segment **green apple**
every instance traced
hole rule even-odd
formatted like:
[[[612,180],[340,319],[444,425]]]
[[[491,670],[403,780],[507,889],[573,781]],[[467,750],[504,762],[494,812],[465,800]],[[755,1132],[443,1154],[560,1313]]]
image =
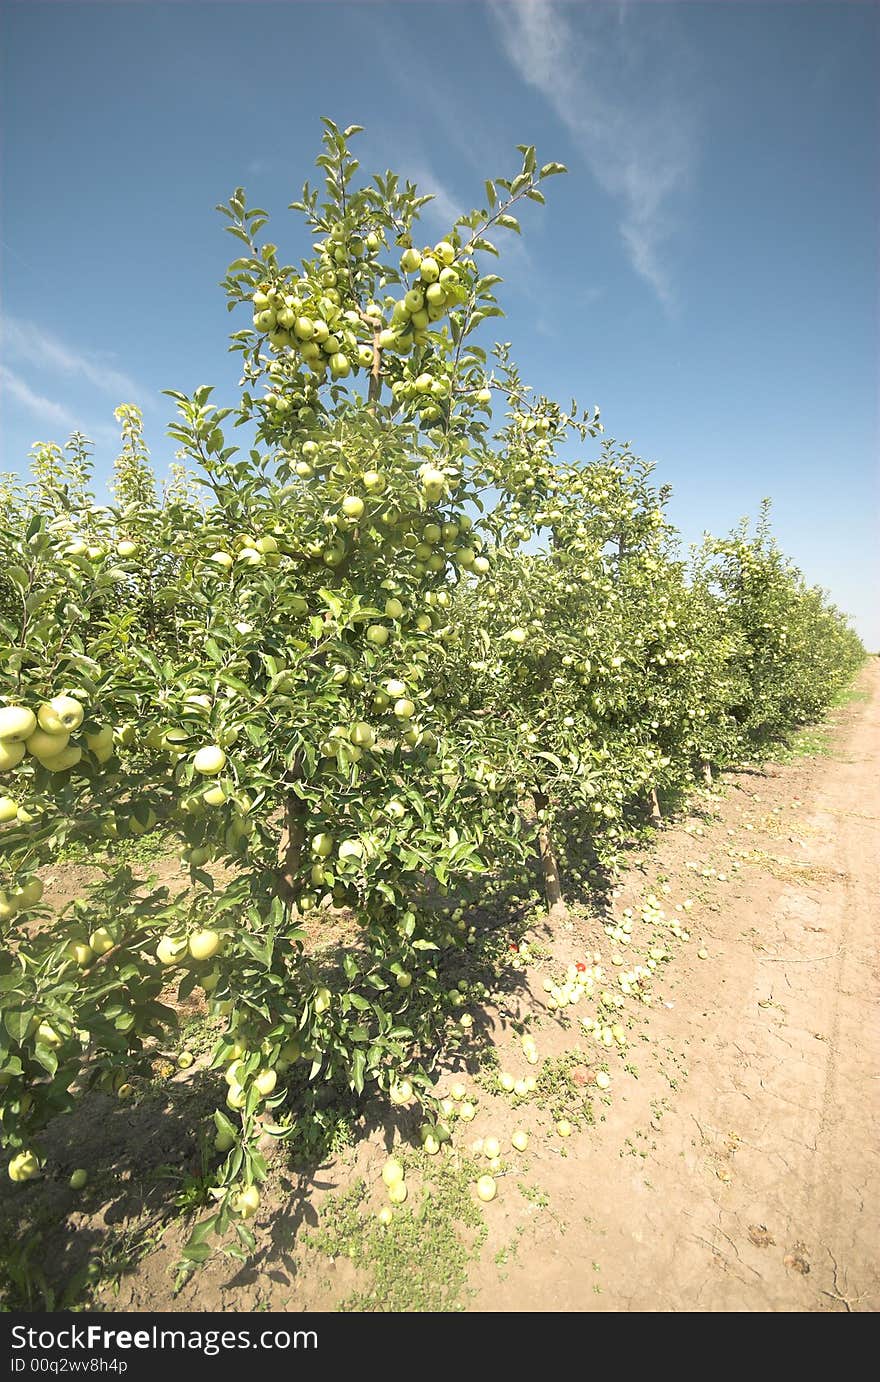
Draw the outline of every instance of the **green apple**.
[[[415,712],[415,705],[411,699],[404,697],[400,697],[395,702],[393,708],[393,713],[398,719],[407,720],[411,719]]]
[[[402,989],[408,989],[412,983],[412,976],[406,972],[401,972],[396,975],[396,982],[398,987]]]
[[[388,1197],[392,1204],[401,1204],[406,1200],[408,1191],[405,1180],[398,1180],[388,1187]]]
[[[422,258],[420,252],[412,246],[404,251],[400,262],[402,271],[406,273],[414,272],[419,269],[422,263]]]
[[[23,885],[16,890],[14,895],[21,909],[26,909],[36,906],[40,901],[43,895],[44,887],[42,881],[34,876],[27,879]]]
[[[258,1072],[255,1078],[254,1082],[258,1091],[262,1097],[268,1097],[275,1089],[277,1082],[277,1072],[273,1069],[265,1069]]]
[[[389,639],[389,633],[388,629],[380,625],[370,625],[366,632],[366,640],[375,646],[382,647],[386,645]]]
[[[70,1188],[76,1191],[82,1190],[87,1185],[89,1177],[88,1172],[85,1168],[78,1168],[74,1170],[69,1179],[69,1184]]]
[[[233,557],[227,551],[218,550],[212,554],[209,560],[224,570],[230,570],[233,565]]]
[[[188,947],[191,957],[198,961],[208,960],[217,953],[221,944],[221,937],[214,929],[202,929],[192,934],[189,938]]]
[[[496,1181],[491,1175],[481,1175],[477,1182],[477,1192],[480,1199],[485,1202],[490,1202],[495,1198],[497,1190]]]
[[[96,754],[102,754],[113,748],[114,734],[112,727],[105,726],[96,731],[85,735],[85,741],[89,750]]]
[[[256,1186],[251,1185],[244,1188],[233,1200],[233,1208],[243,1219],[253,1217],[260,1205],[260,1195]]]
[[[407,1080],[403,1080],[393,1086],[390,1091],[390,1096],[391,1102],[397,1105],[405,1105],[411,1100],[413,1093],[412,1084]]]
[[[129,559],[135,556],[138,550],[137,543],[129,539],[122,539],[117,544],[116,550],[118,555],[125,559]]]
[[[39,759],[51,759],[60,755],[68,745],[70,734],[66,731],[48,732],[38,727],[30,736],[26,742],[28,752]]]
[[[427,466],[422,473],[421,478],[422,491],[426,499],[432,502],[436,502],[443,497],[446,486],[446,474],[432,466]]]
[[[50,758],[43,755],[35,755],[43,767],[53,772],[64,771],[78,764],[82,758],[82,749],[76,745],[69,745],[58,754],[53,754]]]
[[[393,1184],[400,1183],[404,1178],[404,1169],[401,1163],[394,1158],[389,1158],[383,1167],[382,1172],[382,1179],[385,1185],[390,1188]]]
[[[334,843],[333,838],[329,833],[324,832],[320,832],[313,836],[311,844],[312,849],[315,854],[322,858],[328,857],[332,852]]]
[[[50,1023],[45,1021],[39,1023],[36,1032],[36,1038],[39,1043],[55,1050],[62,1045],[63,1039],[55,1030]]]
[[[79,729],[84,719],[84,706],[72,697],[62,695],[53,698],[39,707],[37,718],[40,728],[50,735],[69,735]]]
[[[216,745],[206,745],[198,750],[193,759],[193,767],[199,774],[212,776],[220,773],[226,765],[227,758],[223,749]]]
[[[112,935],[106,927],[99,927],[89,936],[89,945],[96,955],[102,955],[112,949],[115,943]]]
[[[40,1164],[35,1152],[31,1150],[24,1150],[12,1158],[8,1165],[8,1174],[11,1180],[16,1183],[23,1183],[36,1177],[40,1172]]]
[[[363,857],[364,849],[363,845],[359,839],[346,839],[341,842],[338,849],[338,858],[342,861],[349,859],[360,859]]]
[[[0,739],[0,772],[8,771],[16,767],[21,761],[25,754],[25,743],[18,740],[6,740]]]
[[[239,1110],[243,1108],[246,1102],[247,1096],[245,1088],[241,1085],[237,1083],[233,1083],[229,1087],[226,1100],[227,1105],[234,1110]]]
[[[6,823],[11,821],[17,819],[19,808],[18,803],[10,797],[6,796],[0,796],[0,824]]]
[[[81,968],[87,967],[95,957],[91,948],[87,943],[80,941],[71,941],[66,948],[66,952],[69,958],[73,959]]]
[[[160,963],[165,966],[176,964],[187,948],[186,941],[174,939],[166,935],[161,938],[156,949],[156,956]]]

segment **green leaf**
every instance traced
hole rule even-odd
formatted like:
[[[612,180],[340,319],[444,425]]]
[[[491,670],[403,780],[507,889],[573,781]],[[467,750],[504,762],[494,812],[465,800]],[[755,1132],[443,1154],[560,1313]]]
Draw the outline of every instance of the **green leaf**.
[[[21,1044],[27,1035],[34,1016],[33,1009],[7,1011],[3,1017],[3,1023],[6,1030],[14,1042]]]
[[[363,1093],[364,1081],[364,1073],[366,1061],[366,1054],[360,1047],[354,1051],[352,1058],[351,1073],[351,1084],[358,1094]]]
[[[34,1055],[39,1064],[45,1069],[50,1076],[54,1076],[58,1067],[58,1058],[53,1050],[38,1042],[34,1048]]]

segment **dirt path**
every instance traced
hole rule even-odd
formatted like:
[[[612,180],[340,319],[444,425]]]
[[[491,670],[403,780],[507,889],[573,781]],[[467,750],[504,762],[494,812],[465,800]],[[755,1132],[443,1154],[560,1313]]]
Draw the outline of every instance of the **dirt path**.
[[[880,1237],[876,1207],[880,1188],[880,958],[878,954],[880,875],[880,664],[872,659],[859,684],[870,699],[838,712],[828,756],[802,760],[730,780],[715,823],[686,838],[683,874],[678,827],[659,841],[653,871],[673,881],[689,875],[702,886],[704,960],[688,945],[667,971],[663,1006],[650,1010],[639,1080],[620,1091],[600,1128],[586,1132],[566,1159],[544,1153],[534,1173],[563,1220],[546,1220],[494,1281],[482,1274],[471,1309],[479,1311],[872,1311],[880,1307]],[[679,1087],[671,1092],[662,1071]]]

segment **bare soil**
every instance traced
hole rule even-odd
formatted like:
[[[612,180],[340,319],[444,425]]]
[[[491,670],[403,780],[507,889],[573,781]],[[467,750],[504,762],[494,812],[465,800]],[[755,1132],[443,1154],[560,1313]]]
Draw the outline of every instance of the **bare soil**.
[[[461,1171],[470,1200],[477,1168],[466,1152],[473,1138],[496,1136],[503,1146],[497,1198],[480,1209],[486,1233],[460,1232],[466,1248],[462,1281],[445,1307],[479,1312],[874,1311],[880,1302],[876,1205],[880,1188],[880,1059],[878,921],[880,890],[880,662],[873,658],[858,680],[859,696],[831,716],[826,753],[727,775],[714,792],[696,791],[688,815],[664,826],[649,849],[635,851],[605,917],[581,912],[529,932],[537,957],[499,982],[496,999],[474,1018],[482,1037],[439,1078],[445,1093],[455,1072],[479,1098],[476,1120],[458,1125],[444,1164]],[[308,1175],[277,1154],[256,1221],[257,1253],[244,1264],[219,1255],[175,1291],[175,1269],[187,1228],[166,1215],[172,1175],[199,1166],[192,1119],[211,1109],[211,1094],[190,1070],[136,1108],[95,1094],[81,1115],[53,1129],[56,1176],[17,1192],[11,1219],[41,1226],[36,1258],[56,1292],[41,1308],[52,1308],[89,1273],[93,1304],[102,1310],[318,1310],[399,1308],[386,1280],[346,1252],[320,1251],[313,1234],[341,1193],[364,1180],[363,1232],[376,1242],[375,1210],[386,1201],[378,1175],[389,1148],[415,1140],[415,1116],[404,1112],[394,1124],[367,1116],[354,1144]],[[562,980],[567,965],[600,957],[608,985],[660,945],[671,957],[658,964],[648,1004],[629,999],[621,1014],[627,1045],[608,1049],[583,1031],[579,1018],[598,1012],[595,999],[559,1013],[548,1006],[544,980]],[[504,1072],[539,1075],[539,1097],[516,1101],[498,1087],[487,1044]],[[405,1213],[424,1205],[436,1174],[428,1157],[416,1156]],[[91,1158],[103,1170],[80,1199],[67,1189],[65,1176]],[[592,1106],[592,1118],[561,1139],[555,1118]],[[524,1022],[535,1037],[541,1061],[527,1065],[518,1034]],[[632,911],[632,938],[628,943],[605,932]],[[531,1135],[525,1153],[510,1149],[514,1127]],[[77,879],[57,879],[58,898],[76,892]],[[600,1068],[611,1076],[606,1092],[594,1085]],[[0,1223],[11,1221],[7,1188]]]

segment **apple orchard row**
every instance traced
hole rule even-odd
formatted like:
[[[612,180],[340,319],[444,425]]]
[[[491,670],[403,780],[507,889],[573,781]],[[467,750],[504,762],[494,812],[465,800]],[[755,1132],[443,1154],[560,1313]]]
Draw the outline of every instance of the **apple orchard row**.
[[[238,191],[222,210],[240,251],[224,282],[230,308],[248,313],[230,337],[242,371],[236,404],[217,407],[208,388],[174,396],[177,461],[161,488],[152,471],[137,408],[119,408],[123,439],[106,504],[95,499],[86,439],[35,447],[28,483],[0,482],[0,920],[1,934],[0,1113],[13,1181],[54,1173],[42,1143],[45,1127],[93,1088],[113,1098],[136,1097],[144,1064],[177,1024],[177,1004],[194,996],[214,1032],[210,1068],[224,1074],[210,1135],[217,1155],[211,1210],[196,1228],[187,1253],[203,1261],[211,1234],[234,1233],[247,1251],[266,1167],[265,1136],[314,1152],[331,1129],[333,1103],[372,1097],[422,1108],[424,1136],[445,1147],[453,1133],[433,1086],[438,1054],[467,1048],[488,989],[479,974],[474,904],[501,910],[504,888],[531,906],[541,892],[557,915],[596,878],[651,812],[715,768],[766,752],[796,725],[820,714],[864,655],[846,622],[775,548],[765,519],[684,557],[648,465],[610,441],[584,461],[571,457],[601,432],[596,410],[567,409],[523,383],[508,345],[485,339],[498,307],[495,233],[520,230],[511,208],[544,201],[541,183],[563,170],[522,147],[519,173],[485,183],[485,202],[430,244],[418,230],[425,199],[390,172],[358,183],[347,132],[326,121],[318,190],[306,185],[294,206],[304,233],[295,265],[258,237],[267,217]],[[74,845],[102,861],[99,879],[58,913],[44,903],[41,873]],[[186,873],[175,888],[141,878],[129,841],[155,835],[180,855]],[[615,982],[615,1005],[649,1001],[654,969],[637,955]],[[356,922],[357,938],[334,956],[321,942],[343,916]]]

